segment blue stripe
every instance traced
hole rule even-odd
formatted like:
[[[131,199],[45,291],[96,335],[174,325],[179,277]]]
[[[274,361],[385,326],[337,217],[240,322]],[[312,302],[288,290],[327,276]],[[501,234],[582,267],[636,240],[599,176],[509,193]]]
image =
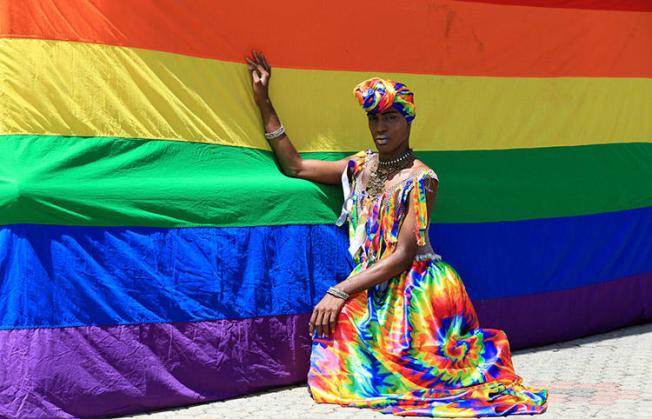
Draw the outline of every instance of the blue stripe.
[[[468,224],[434,224],[430,236],[434,247],[460,274],[472,299],[490,299],[532,294],[568,289],[605,282],[652,271],[652,207],[584,216],[505,222]]]
[[[244,318],[310,312],[328,286],[345,278],[354,265],[346,252],[345,230],[329,225],[165,229],[137,227],[87,227],[32,225],[0,226],[0,329],[195,321]],[[441,224],[432,226],[431,237],[436,249],[461,274],[472,299],[488,299],[539,293],[589,285],[652,271],[652,208],[578,217],[477,224]]]
[[[30,225],[13,225],[0,228],[0,328],[62,327],[67,326],[123,324],[157,322],[185,322],[205,320],[231,319],[310,312],[329,285],[346,277],[354,265],[344,250],[347,245],[345,235],[332,226],[316,225],[175,229],[120,227],[85,227]]]

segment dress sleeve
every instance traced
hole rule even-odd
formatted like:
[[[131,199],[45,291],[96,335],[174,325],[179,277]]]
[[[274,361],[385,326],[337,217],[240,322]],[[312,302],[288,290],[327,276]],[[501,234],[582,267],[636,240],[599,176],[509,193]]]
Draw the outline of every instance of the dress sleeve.
[[[354,159],[349,160],[347,165],[342,174],[341,178],[344,200],[340,215],[335,224],[338,226],[342,226],[350,216],[355,218],[356,214],[353,196],[354,194],[355,180],[363,165],[365,157],[367,153],[364,151],[360,151],[354,155]],[[348,175],[349,170],[351,170],[351,179]],[[355,222],[355,219],[349,221]]]
[[[357,176],[363,167],[366,160],[367,155],[367,151],[360,151],[353,156],[356,157],[348,162],[348,167],[352,167],[352,173],[353,177]]]
[[[413,202],[416,218],[415,226],[418,246],[424,246],[426,243],[426,238],[428,223],[428,215],[426,195],[428,191],[432,191],[432,184],[439,179],[438,178],[435,172],[429,169],[415,176],[413,184],[416,192],[413,195]]]

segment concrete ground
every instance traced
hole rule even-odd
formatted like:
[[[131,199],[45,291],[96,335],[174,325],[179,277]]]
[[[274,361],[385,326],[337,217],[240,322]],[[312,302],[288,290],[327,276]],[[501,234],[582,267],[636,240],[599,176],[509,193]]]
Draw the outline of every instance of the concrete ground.
[[[567,342],[514,352],[513,360],[517,373],[523,377],[526,384],[549,389],[550,394],[548,411],[539,417],[544,419],[561,418],[641,418],[652,419],[652,322],[603,334]],[[131,417],[140,419],[197,418],[207,419],[220,418],[386,418],[392,417],[365,409],[345,408],[334,405],[317,404],[312,401],[304,384],[269,391],[240,398],[136,416]]]

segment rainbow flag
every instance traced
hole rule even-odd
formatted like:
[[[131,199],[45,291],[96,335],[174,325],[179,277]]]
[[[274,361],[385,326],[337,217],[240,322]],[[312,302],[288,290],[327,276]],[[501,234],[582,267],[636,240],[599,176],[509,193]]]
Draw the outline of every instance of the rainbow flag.
[[[0,0],[0,417],[67,417],[115,415],[220,399],[305,380],[310,348],[306,317],[328,287],[347,276],[354,265],[347,253],[346,230],[335,226],[343,194],[338,188],[283,176],[264,137],[244,59],[253,47],[264,51],[274,67],[270,94],[294,144],[306,158],[337,159],[372,146],[364,115],[350,93],[354,85],[371,76],[397,79],[414,90],[417,112],[410,141],[418,156],[437,172],[441,183],[430,235],[436,251],[459,272],[476,307],[482,326],[505,330],[514,349],[558,341],[652,319],[652,3],[643,0],[363,1],[297,2],[139,0],[45,1]]]

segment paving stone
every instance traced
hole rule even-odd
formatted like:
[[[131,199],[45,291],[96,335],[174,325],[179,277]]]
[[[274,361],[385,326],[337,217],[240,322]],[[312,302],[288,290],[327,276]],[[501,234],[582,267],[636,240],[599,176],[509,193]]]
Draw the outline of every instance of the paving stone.
[[[625,418],[652,419],[652,322],[595,336],[526,350],[513,352],[513,360],[517,373],[523,377],[525,383],[534,387],[548,388],[550,392],[548,411],[542,415],[529,417],[546,419]],[[242,418],[269,419],[311,419],[325,418],[334,419],[363,418],[386,419],[390,416],[366,409],[345,408],[333,405],[316,404],[311,399],[304,385],[283,388],[240,398],[130,417],[134,419],[158,419],[181,418],[220,419]]]

